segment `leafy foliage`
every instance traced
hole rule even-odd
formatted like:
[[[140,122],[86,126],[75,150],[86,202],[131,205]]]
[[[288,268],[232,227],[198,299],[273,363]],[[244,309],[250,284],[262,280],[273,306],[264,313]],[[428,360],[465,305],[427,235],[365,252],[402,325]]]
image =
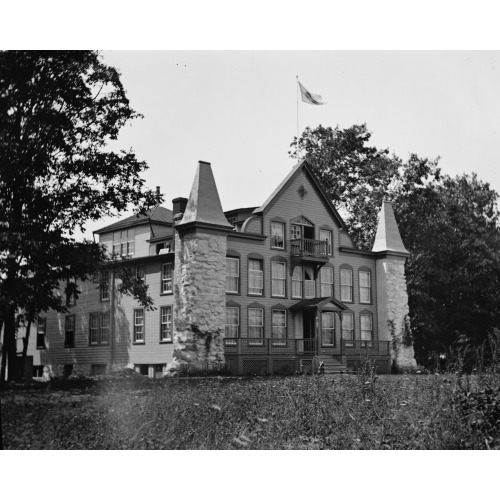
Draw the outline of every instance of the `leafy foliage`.
[[[15,315],[18,310],[25,310],[29,321],[48,308],[62,312],[66,310],[66,302],[57,293],[59,282],[68,283],[70,278],[87,279],[105,259],[104,249],[93,241],[77,242],[72,238],[76,229],[84,230],[85,222],[122,211],[132,204],[143,211],[156,202],[154,193],[146,189],[141,174],[147,167],[145,163],[138,161],[132,151],[113,151],[110,145],[124,125],[140,116],[131,109],[117,71],[103,64],[96,52],[86,51],[70,52],[7,51],[0,53],[0,274],[0,321],[5,323],[4,342],[11,362],[15,357]],[[79,293],[74,288],[69,293]]]
[[[321,127],[314,129],[306,128],[299,140],[300,148],[343,215],[351,236],[359,248],[371,250],[376,232],[377,217],[383,198],[392,202],[403,242],[410,253],[406,266],[411,328],[404,324],[407,337],[412,338],[418,351],[446,351],[460,343],[482,344],[491,330],[500,325],[500,250],[499,213],[497,207],[498,194],[474,174],[455,177],[443,176],[438,166],[439,158],[430,160],[411,154],[406,162],[389,153],[387,149],[379,150],[367,145],[371,136],[365,125],[356,125],[344,130]],[[290,154],[295,155],[295,140]]]

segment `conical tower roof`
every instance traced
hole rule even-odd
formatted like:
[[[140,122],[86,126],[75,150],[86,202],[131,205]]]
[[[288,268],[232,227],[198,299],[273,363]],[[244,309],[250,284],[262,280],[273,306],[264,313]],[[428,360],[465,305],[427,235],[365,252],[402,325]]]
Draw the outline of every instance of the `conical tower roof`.
[[[381,252],[388,251],[409,254],[403,243],[394,214],[393,208],[391,203],[387,201],[383,201],[381,210],[379,214],[377,230],[374,244],[372,250],[374,252]]]
[[[232,230],[233,228],[226,218],[223,212],[212,170],[210,163],[200,160],[192,187],[187,205],[182,219],[177,227],[191,223],[200,223],[204,225],[212,225]]]

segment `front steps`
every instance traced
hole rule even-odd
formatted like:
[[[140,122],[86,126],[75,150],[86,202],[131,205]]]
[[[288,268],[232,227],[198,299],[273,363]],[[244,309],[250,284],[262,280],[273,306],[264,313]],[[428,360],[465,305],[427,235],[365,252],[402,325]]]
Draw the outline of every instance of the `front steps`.
[[[323,362],[324,372],[326,374],[331,374],[348,373],[348,369],[345,360],[340,360],[332,356],[327,356],[323,355],[316,357],[317,361],[316,370],[317,370],[321,362]]]

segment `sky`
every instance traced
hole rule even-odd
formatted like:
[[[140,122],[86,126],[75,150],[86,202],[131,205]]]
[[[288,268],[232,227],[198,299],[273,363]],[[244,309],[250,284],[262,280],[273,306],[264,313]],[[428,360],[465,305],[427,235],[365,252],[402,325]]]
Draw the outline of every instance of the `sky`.
[[[211,163],[224,210],[261,205],[296,162],[288,154],[293,138],[307,126],[313,128],[319,125],[344,128],[365,122],[372,135],[370,144],[380,148],[387,148],[405,160],[411,152],[427,158],[439,158],[442,171],[452,176],[475,172],[500,193],[500,150],[497,146],[500,130],[500,51],[294,51],[251,50],[247,51],[218,51],[144,50],[140,51],[102,51],[104,62],[118,69],[132,107],[145,116],[123,129],[114,148],[134,150],[138,158],[147,162],[149,168],[144,175],[149,187],[159,186],[164,198],[164,206],[171,209],[171,199],[181,196],[188,197],[199,159]],[[311,92],[321,95],[328,104],[315,106],[297,100],[297,78]],[[105,219],[87,226],[86,237],[91,237],[93,231],[117,219]]]

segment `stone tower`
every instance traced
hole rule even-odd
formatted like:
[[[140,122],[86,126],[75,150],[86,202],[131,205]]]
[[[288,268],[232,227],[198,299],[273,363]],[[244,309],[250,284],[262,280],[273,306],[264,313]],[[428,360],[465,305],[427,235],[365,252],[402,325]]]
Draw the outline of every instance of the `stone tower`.
[[[233,230],[223,212],[210,163],[200,161],[183,217],[175,227],[174,307],[174,348],[173,361],[167,366],[167,372],[172,374],[179,370],[181,365],[188,365],[194,368],[212,367],[224,361],[225,297],[227,234]]]
[[[398,369],[413,368],[417,366],[414,357],[414,351],[409,336],[409,313],[407,289],[404,271],[404,265],[409,254],[402,241],[394,214],[393,208],[390,202],[384,200],[379,216],[375,240],[372,251],[378,253],[376,264],[378,327],[380,340],[387,340],[392,342],[391,357],[393,363]]]

